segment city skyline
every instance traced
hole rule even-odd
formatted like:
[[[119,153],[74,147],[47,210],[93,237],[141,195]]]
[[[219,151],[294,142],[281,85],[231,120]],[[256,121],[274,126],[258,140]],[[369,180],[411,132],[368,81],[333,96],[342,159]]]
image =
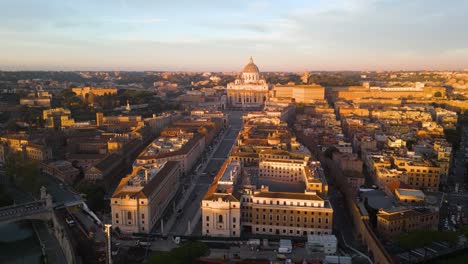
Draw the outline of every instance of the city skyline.
[[[464,62],[468,61],[468,36],[462,33],[468,22],[462,15],[468,4],[463,1],[453,1],[448,5],[434,1],[290,1],[286,3],[270,1],[240,1],[230,2],[200,1],[194,6],[188,1],[175,1],[170,3],[159,1],[110,1],[70,3],[59,1],[48,1],[44,3],[26,0],[22,1],[5,1],[0,4],[0,35],[3,40],[0,44],[0,70],[122,70],[139,71],[144,70],[167,71],[239,71],[239,65],[243,65],[251,54],[264,71],[359,70],[460,70],[468,67]]]

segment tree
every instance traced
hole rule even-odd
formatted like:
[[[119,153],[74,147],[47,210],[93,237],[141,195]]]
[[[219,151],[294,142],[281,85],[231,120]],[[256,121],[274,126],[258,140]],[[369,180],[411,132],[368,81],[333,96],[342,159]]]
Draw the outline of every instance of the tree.
[[[396,240],[401,247],[407,249],[407,250],[429,246],[434,242],[446,242],[451,245],[455,245],[458,240],[458,233],[451,231],[438,231],[432,230],[420,229],[398,236]]]
[[[86,201],[88,206],[94,211],[102,211],[107,209],[108,207],[108,202],[104,200],[105,192],[106,194],[104,187],[101,186],[96,184],[91,184],[84,181],[81,181],[81,182],[77,184],[76,189],[78,191],[85,194],[86,196]]]
[[[5,185],[0,185],[0,207],[7,206],[13,204],[13,200],[7,192],[4,186]]]
[[[40,189],[44,182],[43,178],[40,174],[38,165],[36,161],[24,158],[21,152],[13,152],[8,155],[5,166],[5,173],[19,188],[23,190],[34,194],[38,194]]]

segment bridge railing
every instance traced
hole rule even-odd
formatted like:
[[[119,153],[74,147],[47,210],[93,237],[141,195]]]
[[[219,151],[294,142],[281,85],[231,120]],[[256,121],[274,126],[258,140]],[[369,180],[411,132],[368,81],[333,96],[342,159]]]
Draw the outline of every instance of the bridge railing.
[[[17,204],[9,205],[11,206],[0,207],[0,211],[9,210],[11,209],[24,207],[27,208],[35,205],[36,204],[44,205],[45,207],[45,201],[41,200],[37,201],[36,201],[25,203]]]
[[[0,221],[8,220],[9,219],[27,216],[35,214],[44,212],[48,210],[49,210],[46,206],[46,205],[45,201],[36,201],[34,202],[16,205],[5,207],[0,208]]]

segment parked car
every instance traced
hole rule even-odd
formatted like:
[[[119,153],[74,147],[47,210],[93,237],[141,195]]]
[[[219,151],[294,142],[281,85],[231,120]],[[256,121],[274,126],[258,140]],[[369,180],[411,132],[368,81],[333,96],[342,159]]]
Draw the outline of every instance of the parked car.
[[[75,221],[70,217],[67,217],[65,220],[68,225],[70,226],[74,226],[75,225]]]

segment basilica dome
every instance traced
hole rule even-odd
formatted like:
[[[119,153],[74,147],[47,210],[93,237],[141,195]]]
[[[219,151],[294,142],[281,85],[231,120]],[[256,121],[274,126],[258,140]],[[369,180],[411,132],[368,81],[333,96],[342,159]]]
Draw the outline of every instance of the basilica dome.
[[[259,71],[258,67],[254,64],[252,56],[251,58],[250,56],[250,60],[249,64],[246,65],[243,70],[244,73],[259,73]]]

